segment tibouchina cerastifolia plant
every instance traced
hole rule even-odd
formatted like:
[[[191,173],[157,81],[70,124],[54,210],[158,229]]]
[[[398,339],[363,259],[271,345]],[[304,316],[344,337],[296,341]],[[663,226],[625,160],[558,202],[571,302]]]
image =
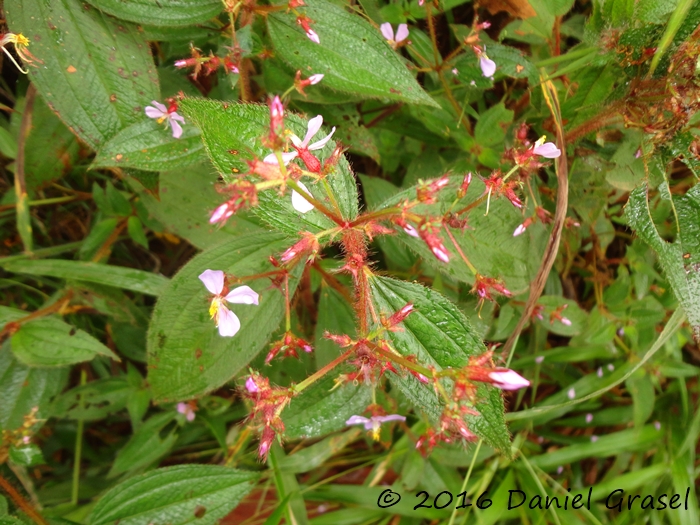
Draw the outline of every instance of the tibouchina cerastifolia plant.
[[[258,275],[228,276],[219,269],[208,269],[198,276],[211,295],[209,313],[221,337],[235,337],[242,324],[229,305],[258,305],[259,294],[248,286],[232,286],[242,281],[269,278],[285,298],[286,332],[269,347],[265,363],[277,358],[298,357],[299,352],[312,352],[312,345],[291,331],[290,275],[298,265],[314,264],[325,246],[338,241],[345,260],[339,271],[350,275],[355,292],[354,305],[358,335],[325,333],[341,350],[339,357],[292,387],[275,387],[260,371],[250,370],[241,393],[252,403],[251,423],[260,431],[259,456],[265,459],[275,439],[283,439],[285,429],[281,414],[295,396],[343,363],[345,372],[334,376],[338,385],[350,382],[374,389],[381,387],[385,374],[409,375],[429,386],[443,399],[443,414],[417,441],[415,447],[428,453],[438,442],[471,441],[478,439],[469,426],[467,416],[479,417],[477,386],[480,382],[505,391],[521,389],[531,384],[515,371],[497,366],[492,350],[470,358],[466,366],[438,370],[415,355],[401,355],[393,346],[388,333],[403,330],[404,321],[417,310],[410,302],[394,312],[377,312],[370,296],[370,279],[373,273],[367,244],[376,237],[398,233],[420,239],[440,263],[449,265],[457,255],[474,275],[473,291],[480,306],[498,296],[511,297],[512,293],[498,276],[481,275],[458,244],[452,232],[467,229],[467,213],[483,203],[488,214],[491,199],[503,197],[517,208],[524,208],[519,192],[523,182],[545,164],[542,159],[556,159],[562,152],[543,137],[530,143],[529,129],[524,123],[516,130],[515,145],[504,153],[504,160],[512,162],[510,171],[495,170],[482,179],[485,189],[481,197],[465,206],[459,206],[476,174],[466,173],[458,177],[450,174],[417,183],[414,196],[377,211],[363,213],[351,220],[344,219],[325,179],[337,172],[344,149],[338,143],[328,152],[335,129],[326,134],[321,131],[323,118],[320,114],[308,120],[306,134],[302,139],[286,127],[284,97],[294,88],[303,95],[304,88],[320,83],[324,75],[316,74],[303,79],[298,71],[293,85],[287,93],[269,98],[269,129],[259,142],[269,152],[248,161],[249,172],[239,174],[221,190],[229,198],[210,213],[210,223],[221,225],[240,210],[258,206],[258,192],[275,188],[299,215],[313,213],[325,216],[333,226],[321,232],[300,231],[299,239],[275,257],[269,257],[275,270]],[[405,415],[387,413],[374,400],[367,408],[368,416],[355,414],[346,421],[347,425],[362,425],[377,440],[382,423],[404,422]],[[175,137],[181,133],[175,100],[167,107],[156,103],[146,111],[149,117],[170,123]],[[498,67],[478,44],[478,32],[488,24],[480,24],[469,41],[485,77],[492,77]],[[232,71],[236,61],[194,56],[178,65],[214,69],[222,65]],[[457,195],[452,207],[442,215],[426,214],[424,205],[434,204],[448,189]],[[380,31],[394,49],[408,38],[408,27],[400,25],[396,32],[386,23]],[[535,208],[535,215],[521,224],[513,235],[520,235],[536,220],[550,220],[544,209]],[[319,37],[310,26],[310,20],[300,16],[298,22],[312,41],[317,42]],[[569,324],[559,308],[549,319]],[[189,420],[195,416],[184,404],[177,409]],[[534,315],[543,315],[540,307]]]

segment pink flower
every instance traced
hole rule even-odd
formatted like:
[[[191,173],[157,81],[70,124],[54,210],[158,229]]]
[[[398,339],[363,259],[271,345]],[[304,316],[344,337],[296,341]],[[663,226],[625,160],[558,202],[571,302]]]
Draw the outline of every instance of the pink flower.
[[[193,409],[189,403],[185,403],[181,402],[182,403],[178,403],[176,408],[179,413],[184,415],[187,421],[192,422],[195,418],[195,413]]]
[[[415,227],[410,224],[407,223],[405,227],[404,226],[404,231],[410,236],[417,238],[421,238],[418,232]]]
[[[346,425],[356,425],[360,424],[364,425],[364,429],[372,432],[373,439],[378,440],[380,427],[382,423],[392,421],[405,421],[406,417],[396,414],[384,416],[373,416],[369,418],[356,415],[351,416],[346,422]]]
[[[497,67],[495,62],[487,57],[485,53],[482,53],[479,58],[479,64],[482,71],[483,76],[488,78],[492,78],[495,73]]]
[[[498,368],[488,374],[489,378],[494,386],[502,390],[516,390],[527,387],[531,384],[529,381],[521,376],[513,370],[502,368]]]
[[[245,383],[245,387],[248,392],[252,394],[252,393],[256,393],[260,390],[252,376],[249,376]]]
[[[395,49],[409,36],[409,32],[408,28],[406,24],[400,24],[397,28],[395,35],[392,27],[390,23],[387,22],[380,25],[380,31],[391,47]]]
[[[208,269],[198,276],[209,292],[213,294],[209,310],[210,316],[215,319],[220,335],[224,337],[232,337],[238,332],[241,326],[238,317],[226,307],[224,303],[239,304],[258,305],[259,295],[248,286],[240,286],[229,292],[225,284],[225,276],[223,271]]]
[[[513,233],[513,237],[519,236],[520,235],[525,232],[527,227],[526,228],[525,223],[521,223],[514,231]]]
[[[550,159],[557,158],[561,155],[561,150],[559,150],[555,144],[551,142],[544,142],[544,136],[537,141],[533,147],[532,152],[537,155]]]
[[[309,18],[304,15],[300,15],[302,16],[297,17],[297,23],[301,26],[305,33],[307,37],[313,42],[320,45],[320,39],[317,33],[312,29],[310,25],[312,22]]]
[[[177,139],[181,137],[183,130],[179,123],[180,122],[185,123],[184,118],[177,113],[177,105],[173,100],[168,107],[156,101],[152,101],[153,106],[145,106],[145,114],[150,118],[157,119],[158,123],[168,122],[172,130],[172,136]]]
[[[308,80],[310,85],[315,85],[321,82],[321,81],[324,77],[324,74],[315,74],[310,76],[307,80]]]

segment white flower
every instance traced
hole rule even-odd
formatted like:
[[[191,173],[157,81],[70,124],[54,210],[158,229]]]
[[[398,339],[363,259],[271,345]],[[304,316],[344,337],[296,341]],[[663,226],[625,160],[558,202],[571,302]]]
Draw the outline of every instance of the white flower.
[[[321,139],[309,145],[310,141],[319,131],[323,123],[323,116],[318,115],[308,121],[307,132],[303,140],[294,134],[291,135],[291,139],[296,151],[283,153],[282,154],[284,164],[287,165],[290,161],[299,156],[301,151],[313,151],[321,149],[329,142],[336,129],[334,126],[330,133]],[[276,164],[278,161],[275,153],[271,153],[262,160],[269,164]]]
[[[394,49],[402,42],[408,38],[409,34],[408,28],[406,24],[400,24],[397,28],[395,35],[392,26],[389,22],[381,24],[380,29],[381,33],[390,45]]]
[[[382,423],[390,421],[405,421],[406,417],[396,414],[384,416],[372,416],[371,418],[355,415],[351,416],[346,422],[346,425],[355,425],[360,424],[364,425],[365,430],[371,431],[374,439],[378,441],[380,427]]]
[[[209,292],[213,294],[209,310],[210,316],[215,319],[220,335],[224,337],[232,337],[238,332],[241,326],[238,317],[226,307],[225,302],[233,304],[237,304],[258,305],[259,295],[248,286],[241,286],[236,288],[224,295],[225,276],[223,271],[208,269],[198,276]]]
[[[156,101],[152,101],[153,106],[145,106],[145,114],[150,118],[157,119],[158,124],[165,121],[169,124],[172,130],[172,136],[175,138],[180,138],[183,131],[179,122],[185,123],[184,118],[177,113],[173,107],[169,108],[162,104]]]
[[[314,209],[314,205],[309,202],[300,194],[294,190],[292,192],[292,207],[299,212],[304,214]],[[301,181],[297,181],[297,185],[308,194],[312,194],[308,189]]]

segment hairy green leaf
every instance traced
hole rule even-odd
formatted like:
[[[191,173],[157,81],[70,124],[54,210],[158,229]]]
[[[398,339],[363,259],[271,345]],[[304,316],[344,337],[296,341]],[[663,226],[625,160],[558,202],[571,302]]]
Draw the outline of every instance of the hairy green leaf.
[[[11,336],[11,345],[12,351],[18,360],[27,366],[46,367],[62,366],[90,360],[99,355],[111,357],[118,361],[119,359],[112,351],[96,339],[87,333],[70,325],[55,317],[44,317],[24,324]],[[21,311],[4,307],[0,307],[4,311],[13,310],[10,315],[19,316]]]
[[[227,515],[254,486],[259,474],[215,465],[180,465],[158,469],[127,480],[113,488],[100,499],[90,515],[89,525],[113,525],[116,521],[122,525],[141,525],[145,523],[158,523],[165,519],[170,525],[183,525],[189,523],[196,523],[200,525],[213,525]]]
[[[639,237],[652,247],[657,254],[661,266],[687,316],[692,328],[695,339],[700,341],[700,186],[695,186],[682,197],[674,199],[680,231],[677,239],[672,243],[666,242],[659,234],[652,220],[647,194],[648,188],[645,184],[631,192],[625,211],[628,221]]]
[[[294,13],[278,12],[268,16],[268,29],[277,54],[294,69],[310,74],[324,74],[323,83],[325,87],[360,95],[364,97],[392,99],[410,103],[437,106],[411,75],[402,60],[388,44],[378,29],[334,3],[324,0],[309,0],[300,12],[312,20],[311,28],[318,34],[320,44],[311,41],[296,21]]]
[[[373,276],[370,280],[372,299],[379,313],[388,316],[409,303],[413,303],[415,310],[403,322],[404,331],[388,332],[388,337],[394,348],[404,356],[413,355],[418,356],[418,362],[428,366],[433,366],[438,370],[449,367],[458,368],[468,364],[469,357],[480,355],[486,351],[484,344],[472,328],[468,319],[454,304],[437,292],[418,284],[400,281],[386,277]],[[475,405],[481,416],[468,417],[469,427],[489,445],[510,456],[510,437],[505,424],[503,399],[500,390],[481,384],[478,389],[479,402]],[[405,377],[392,376],[393,381],[418,409],[423,411],[433,420],[438,420],[442,411],[441,404],[432,388],[421,383],[411,375]]]
[[[156,402],[174,401],[200,396],[222,385],[247,365],[263,347],[272,333],[278,326],[284,312],[283,294],[271,287],[268,279],[257,279],[244,283],[260,294],[259,305],[229,305],[241,322],[241,330],[233,337],[221,337],[208,313],[210,295],[198,277],[206,269],[221,270],[238,278],[273,270],[268,257],[279,253],[291,243],[282,234],[262,233],[241,236],[209,249],[198,255],[183,267],[160,296],[153,313],[147,342],[149,368],[148,379]],[[290,296],[294,291],[296,280],[290,278]]]
[[[38,259],[35,260],[9,261],[4,263],[0,261],[0,265],[7,271],[32,275],[56,277],[70,280],[83,281],[112,286],[150,295],[159,295],[168,283],[168,279],[160,275],[136,269],[97,263],[56,259]]]
[[[216,16],[221,12],[223,7],[220,0],[131,0],[127,1],[119,0],[87,0],[90,4],[107,13],[121,19],[141,24],[148,24],[156,26],[183,26],[205,22]]]
[[[34,416],[40,421],[44,421],[47,417],[48,407],[51,399],[62,391],[68,378],[68,368],[38,368],[28,367],[17,360],[10,350],[8,342],[0,348],[0,397],[3,401],[0,405],[0,429],[7,430],[16,430],[23,424],[25,416],[31,413],[34,408],[38,409]],[[3,308],[0,312],[0,317],[4,323],[21,317],[26,313]],[[10,316],[6,315],[8,310],[12,310]]]
[[[10,28],[14,33],[22,33],[29,38],[31,52],[37,59],[35,63],[27,66],[31,79],[44,99],[78,137],[94,149],[130,124],[146,118],[143,107],[159,96],[158,78],[147,41],[134,25],[119,23],[77,0],[9,0],[3,4]]]
[[[269,133],[269,108],[260,105],[223,103],[210,100],[187,98],[180,103],[181,111],[201,130],[205,148],[217,170],[227,181],[232,180],[232,175],[248,172],[247,160],[254,157],[263,158],[271,152],[263,147],[260,139]],[[253,211],[278,230],[294,235],[304,230],[315,232],[335,226],[334,222],[315,209],[303,215],[292,207],[290,189],[281,198],[276,188],[259,193],[259,204]],[[331,209],[335,207],[329,193],[336,202],[344,219],[354,219],[358,212],[357,189],[347,161],[343,157],[333,171],[321,182],[315,184],[307,180],[305,184],[314,197]],[[306,121],[293,114],[288,114],[285,124],[298,136],[303,137],[306,132]],[[323,149],[314,152],[322,162],[331,154],[336,144],[331,140]],[[317,136],[316,141],[326,134],[322,130]]]
[[[199,135],[199,130],[192,125],[184,124],[182,137],[178,139],[173,138],[169,129],[164,129],[162,125],[151,119],[147,119],[125,128],[101,147],[93,163],[92,167],[125,167],[151,171],[162,171],[178,169],[200,162],[204,159],[203,147]]]

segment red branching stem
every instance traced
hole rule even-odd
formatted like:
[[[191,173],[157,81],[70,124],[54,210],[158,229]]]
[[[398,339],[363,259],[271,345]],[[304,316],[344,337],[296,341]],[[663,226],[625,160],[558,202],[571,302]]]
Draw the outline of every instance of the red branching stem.
[[[351,348],[307,378],[298,384],[293,386],[292,390],[296,395],[324,376],[334,368],[348,359],[355,351],[355,346],[351,347]]]

